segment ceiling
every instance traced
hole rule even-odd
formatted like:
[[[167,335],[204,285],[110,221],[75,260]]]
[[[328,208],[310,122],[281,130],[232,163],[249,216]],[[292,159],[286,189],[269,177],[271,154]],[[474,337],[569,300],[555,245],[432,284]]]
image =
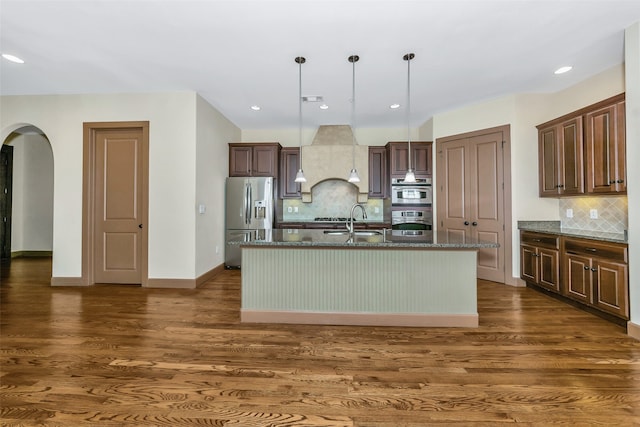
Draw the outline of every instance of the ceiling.
[[[24,65],[0,59],[0,94],[5,95],[195,91],[241,129],[298,128],[298,67],[293,58],[303,55],[307,60],[302,69],[302,96],[322,96],[329,109],[319,110],[320,103],[303,104],[303,126],[312,128],[324,124],[352,124],[352,65],[346,58],[357,53],[355,127],[406,127],[407,62],[401,59],[406,52],[416,53],[411,65],[411,127],[418,126],[435,114],[477,102],[514,93],[555,92],[623,62],[624,29],[640,20],[640,1],[598,0],[407,1],[399,0],[300,0],[116,1],[0,0],[0,51],[22,57]],[[568,74],[554,75],[554,70],[567,64],[574,67]],[[394,102],[402,105],[396,110],[388,108]],[[252,111],[251,105],[260,105],[261,111]]]

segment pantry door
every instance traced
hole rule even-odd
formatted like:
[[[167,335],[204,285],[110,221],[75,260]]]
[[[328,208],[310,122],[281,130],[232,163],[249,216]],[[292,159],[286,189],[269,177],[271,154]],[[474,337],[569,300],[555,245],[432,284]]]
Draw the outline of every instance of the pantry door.
[[[147,233],[148,131],[148,123],[89,123],[85,124],[86,149],[85,158],[88,169],[85,181],[86,201],[88,209],[88,239],[87,246],[89,284],[98,283],[140,284],[146,281],[147,271]]]
[[[437,210],[439,230],[464,241],[469,238],[500,244],[498,248],[481,249],[478,254],[477,278],[505,283],[511,269],[506,269],[506,263],[510,268],[511,260],[504,258],[510,256],[511,251],[505,249],[511,246],[506,224],[507,211],[505,201],[505,146],[508,142],[508,127],[506,127],[439,139],[437,143]]]

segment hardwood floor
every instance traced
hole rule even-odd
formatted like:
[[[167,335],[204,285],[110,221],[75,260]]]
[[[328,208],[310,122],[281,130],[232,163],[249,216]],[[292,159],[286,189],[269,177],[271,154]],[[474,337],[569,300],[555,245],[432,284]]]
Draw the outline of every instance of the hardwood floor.
[[[640,343],[628,337],[622,328],[529,289],[509,287],[482,281],[478,284],[480,328],[406,328],[239,324],[240,271],[227,271],[198,290],[148,289],[123,285],[84,287],[49,287],[51,265],[49,259],[17,259],[1,279],[1,329],[0,418],[3,426],[422,426],[452,423],[459,425],[591,425],[622,426],[640,425]]]

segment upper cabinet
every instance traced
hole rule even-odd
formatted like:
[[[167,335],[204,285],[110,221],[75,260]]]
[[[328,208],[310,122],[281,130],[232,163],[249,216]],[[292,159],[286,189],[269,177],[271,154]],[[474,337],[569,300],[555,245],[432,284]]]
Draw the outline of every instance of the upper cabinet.
[[[411,165],[414,170],[416,178],[426,178],[432,176],[432,142],[411,142]],[[403,178],[408,168],[408,142],[389,142],[387,146],[389,157],[389,166],[390,178]]]
[[[278,166],[281,147],[279,143],[229,143],[229,176],[277,177],[279,170]]]
[[[626,148],[625,135],[625,102],[623,97],[618,97],[585,115],[586,186],[589,193],[613,193],[626,192],[626,160],[625,152]]]
[[[387,189],[389,185],[388,171],[387,152],[386,148],[383,146],[369,146],[369,183],[368,196],[371,198],[385,198],[387,195]]]
[[[539,189],[541,197],[552,197],[573,196],[583,194],[613,194],[626,192],[625,117],[624,93],[553,120],[538,126],[539,154]]]
[[[280,173],[279,182],[280,198],[301,198],[301,184],[296,182],[295,179],[299,166],[299,147],[283,147],[280,152]]]
[[[582,117],[577,116],[539,129],[539,147],[540,165],[539,184],[541,196],[576,195],[584,192],[583,146]]]

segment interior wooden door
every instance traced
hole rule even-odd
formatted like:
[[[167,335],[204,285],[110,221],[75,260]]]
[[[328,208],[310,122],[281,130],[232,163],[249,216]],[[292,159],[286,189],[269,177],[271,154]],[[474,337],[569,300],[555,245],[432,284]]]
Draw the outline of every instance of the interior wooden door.
[[[114,283],[141,284],[143,261],[146,257],[146,247],[143,243],[144,213],[143,183],[146,181],[144,163],[145,154],[143,128],[107,128],[95,130],[93,185],[94,215],[94,236],[93,255],[94,263],[93,277],[95,283]]]
[[[505,267],[504,170],[502,145],[505,138],[502,131],[464,137],[449,139],[439,144],[438,149],[437,178],[437,208],[439,229],[451,237],[456,237],[463,241],[470,237],[480,240],[500,244],[498,248],[481,249],[478,254],[478,278],[505,283]]]

